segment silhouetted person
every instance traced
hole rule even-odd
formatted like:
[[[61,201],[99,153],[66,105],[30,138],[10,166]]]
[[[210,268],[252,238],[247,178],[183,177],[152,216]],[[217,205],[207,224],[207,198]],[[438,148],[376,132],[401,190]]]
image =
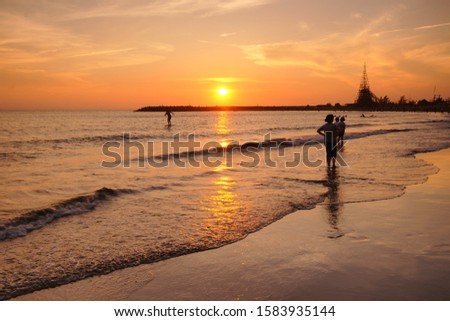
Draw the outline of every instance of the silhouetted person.
[[[345,122],[345,118],[343,116],[340,118],[340,122],[336,123],[336,125],[338,129],[339,133],[338,138],[339,145],[342,146],[343,144],[344,137],[346,126]]]
[[[165,114],[166,117],[167,115],[167,125],[170,126],[171,126],[171,122],[172,114],[175,114],[169,110],[167,110]]]
[[[326,152],[327,166],[330,167],[332,161],[333,168],[337,167],[335,164],[337,153],[337,146],[336,146],[338,134],[338,130],[337,126],[333,123],[334,117],[332,114],[328,114],[325,119],[326,124],[322,125],[317,131],[320,135],[324,136],[324,143],[326,148]]]
[[[335,120],[334,124],[337,126],[338,130],[338,134],[336,140],[336,144],[338,147],[340,140],[340,132],[339,125],[338,125],[340,120],[340,116],[336,116],[334,122]]]

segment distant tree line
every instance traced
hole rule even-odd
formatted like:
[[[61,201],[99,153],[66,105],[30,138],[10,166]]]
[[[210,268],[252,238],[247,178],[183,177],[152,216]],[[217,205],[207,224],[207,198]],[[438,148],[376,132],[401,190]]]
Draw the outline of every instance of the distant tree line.
[[[381,110],[404,111],[415,111],[450,112],[450,98],[444,99],[440,96],[436,96],[431,100],[424,99],[418,100],[414,100],[408,99],[404,96],[401,96],[397,102],[391,101],[388,96],[382,96],[375,100],[370,107],[371,110]],[[363,110],[368,106],[358,106],[353,105],[353,106]]]
[[[450,98],[444,99],[437,95],[430,101],[423,99],[417,101],[408,99],[404,95],[396,102],[391,101],[386,95],[373,100],[370,104],[362,104],[354,103],[342,105],[338,103],[333,104],[329,103],[323,105],[279,106],[201,106],[183,105],[167,106],[163,105],[155,106],[148,106],[140,108],[134,111],[141,112],[164,112],[168,110],[175,112],[190,112],[213,111],[309,111],[336,111],[334,110],[350,111],[354,110],[361,111],[390,111],[435,112],[450,112]]]

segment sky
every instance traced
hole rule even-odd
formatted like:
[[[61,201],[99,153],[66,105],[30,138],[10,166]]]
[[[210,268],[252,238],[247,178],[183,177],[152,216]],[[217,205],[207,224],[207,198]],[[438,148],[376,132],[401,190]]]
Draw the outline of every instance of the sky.
[[[355,101],[365,63],[371,89],[378,96],[387,96],[395,102],[402,96],[415,100],[432,99],[434,94],[450,98],[450,6],[448,0],[376,0],[316,0],[118,0],[114,1],[82,0],[0,0],[0,110],[36,109],[132,109],[152,105],[188,105],[199,106],[234,105],[311,105],[331,103],[349,104]],[[218,88],[228,89],[227,95],[219,95]]]

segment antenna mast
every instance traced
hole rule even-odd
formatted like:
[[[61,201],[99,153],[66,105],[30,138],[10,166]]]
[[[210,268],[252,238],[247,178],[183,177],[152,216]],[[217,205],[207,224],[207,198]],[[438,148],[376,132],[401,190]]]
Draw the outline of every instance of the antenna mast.
[[[364,63],[364,66],[363,73],[359,89],[355,103],[358,106],[367,106],[369,107],[374,105],[377,103],[377,99],[375,95],[371,92],[368,79],[366,67],[366,63]]]

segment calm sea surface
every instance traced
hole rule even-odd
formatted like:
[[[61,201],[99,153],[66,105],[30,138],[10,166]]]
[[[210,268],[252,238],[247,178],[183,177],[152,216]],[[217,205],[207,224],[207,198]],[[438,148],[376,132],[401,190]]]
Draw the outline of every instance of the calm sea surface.
[[[131,266],[216,247],[236,241],[290,213],[324,203],[333,213],[327,238],[346,237],[339,229],[339,211],[333,211],[344,203],[386,199],[401,196],[407,185],[420,183],[438,170],[432,165],[416,159],[413,154],[450,147],[450,118],[447,114],[421,113],[368,113],[364,119],[356,112],[346,112],[346,144],[340,152],[341,165],[335,171],[324,167],[325,152],[320,137],[315,132],[323,123],[325,114],[317,112],[230,112],[178,113],[172,118],[173,127],[166,127],[163,113],[136,113],[129,111],[0,112],[0,299],[6,299],[22,294]],[[230,146],[248,146],[244,150]]]

